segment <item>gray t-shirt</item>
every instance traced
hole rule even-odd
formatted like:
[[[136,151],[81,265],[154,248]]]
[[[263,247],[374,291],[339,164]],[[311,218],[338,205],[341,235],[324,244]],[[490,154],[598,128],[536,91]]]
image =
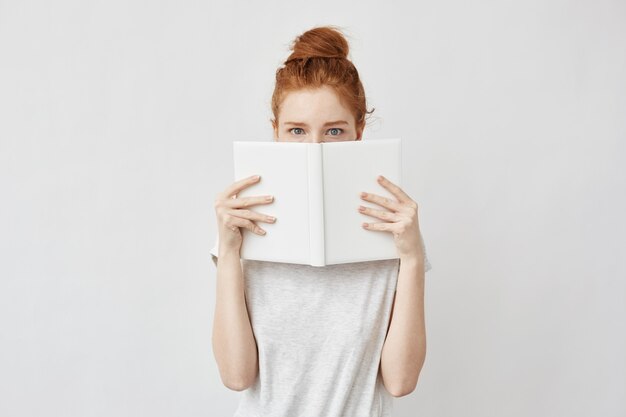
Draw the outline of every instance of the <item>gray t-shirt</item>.
[[[258,350],[259,374],[254,384],[242,393],[235,417],[390,417],[393,408],[392,397],[383,385],[379,369],[382,348],[387,332],[400,263],[398,259],[372,261],[314,267],[309,265],[248,260],[241,259],[247,306]],[[211,252],[212,261],[217,265],[217,242]],[[425,252],[425,271],[432,269]]]

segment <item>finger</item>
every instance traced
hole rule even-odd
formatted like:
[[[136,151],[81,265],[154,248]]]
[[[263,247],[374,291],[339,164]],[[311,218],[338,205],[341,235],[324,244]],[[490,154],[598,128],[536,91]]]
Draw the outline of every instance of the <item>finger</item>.
[[[225,222],[226,226],[232,230],[236,227],[238,227],[250,230],[250,231],[259,235],[264,235],[266,231],[251,221],[240,217],[235,216],[227,215]]]
[[[379,184],[380,184],[385,188],[391,192],[398,200],[398,201],[402,203],[412,201],[410,197],[397,185],[392,182],[384,176],[380,175],[377,179]]]
[[[359,206],[358,210],[360,213],[374,217],[391,222],[395,222],[401,220],[401,218],[398,214],[387,211],[379,210],[368,207],[363,206]]]
[[[377,231],[388,231],[392,232],[396,229],[395,228],[396,223],[379,222],[375,223],[370,223],[364,222],[363,224],[362,222],[362,227],[368,230]]]
[[[275,217],[260,213],[251,210],[243,209],[235,209],[229,211],[229,214],[248,219],[250,220],[261,221],[268,223],[273,223],[277,220]]]
[[[268,195],[264,196],[256,196],[235,198],[231,198],[222,200],[221,203],[226,207],[233,208],[237,208],[248,207],[259,204],[268,204],[274,201],[273,196]]]
[[[360,197],[364,200],[372,202],[388,209],[395,212],[401,210],[401,205],[397,201],[371,193],[362,192]]]
[[[253,175],[237,181],[230,185],[224,192],[225,196],[230,198],[237,194],[242,190],[260,181],[260,176],[256,178],[258,176]]]

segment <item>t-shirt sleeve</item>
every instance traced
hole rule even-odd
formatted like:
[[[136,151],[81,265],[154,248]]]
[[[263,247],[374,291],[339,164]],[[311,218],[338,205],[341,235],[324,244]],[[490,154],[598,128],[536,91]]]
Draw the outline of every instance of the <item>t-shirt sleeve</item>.
[[[212,261],[217,268],[218,254],[219,236],[217,233],[216,236],[214,240],[214,244],[211,250],[210,251],[210,256]]]

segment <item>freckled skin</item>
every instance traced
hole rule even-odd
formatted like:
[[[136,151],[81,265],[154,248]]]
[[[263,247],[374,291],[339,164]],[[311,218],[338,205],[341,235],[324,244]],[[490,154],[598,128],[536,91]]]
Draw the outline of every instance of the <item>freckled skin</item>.
[[[331,142],[353,140],[361,140],[364,126],[356,127],[354,114],[342,104],[338,96],[331,87],[323,86],[316,89],[304,89],[290,92],[286,94],[281,104],[278,119],[278,127],[276,121],[272,121],[274,130],[274,140],[285,142]],[[347,124],[338,123],[324,126],[326,122],[345,120]],[[286,125],[286,122],[302,123],[307,126],[300,126]]]

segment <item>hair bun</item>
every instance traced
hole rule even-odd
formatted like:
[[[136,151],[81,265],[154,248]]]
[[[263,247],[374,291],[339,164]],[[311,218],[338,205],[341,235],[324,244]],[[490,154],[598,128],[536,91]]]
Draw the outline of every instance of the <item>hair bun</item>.
[[[347,59],[349,50],[349,45],[345,37],[339,30],[332,26],[324,26],[311,29],[296,37],[290,48],[293,52],[285,62],[285,64],[293,60],[313,58],[332,58]]]
[[[362,132],[366,122],[366,117],[374,111],[367,111],[367,106],[365,92],[357,70],[352,61],[348,58],[349,48],[348,42],[341,29],[335,26],[322,26],[310,29],[295,38],[288,48],[293,51],[283,65],[276,70],[275,78],[276,82],[272,96],[271,106],[273,115],[272,124],[276,134],[278,130],[281,105],[287,94],[303,89],[313,89],[325,86],[331,87],[341,101],[353,114],[357,131]]]

